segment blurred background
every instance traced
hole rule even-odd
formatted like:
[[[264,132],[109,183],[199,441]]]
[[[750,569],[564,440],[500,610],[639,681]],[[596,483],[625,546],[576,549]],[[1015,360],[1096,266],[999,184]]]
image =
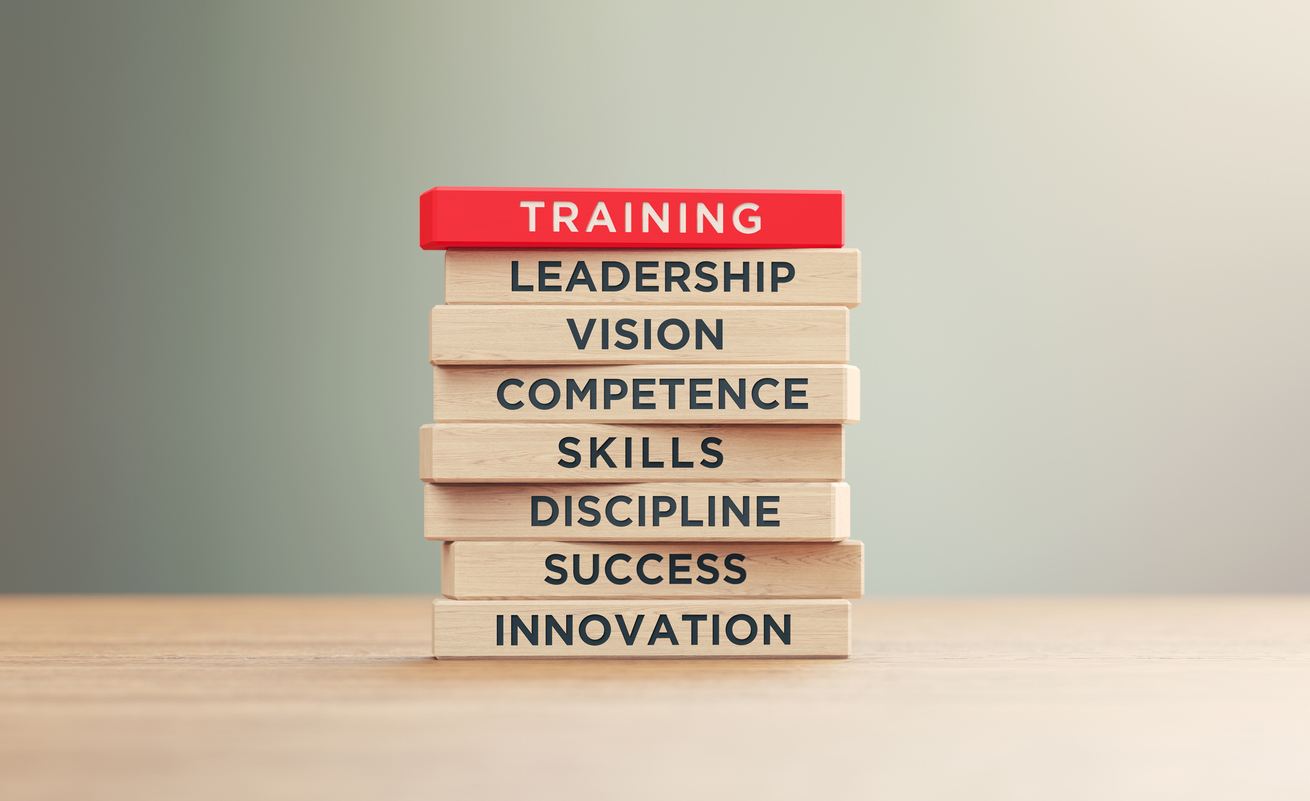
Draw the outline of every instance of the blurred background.
[[[1297,2],[886,2],[802,3],[14,2],[0,4],[0,591],[437,592],[440,547],[422,540],[417,427],[431,418],[425,313],[442,295],[442,254],[418,250],[417,195],[433,185],[500,185],[844,189],[849,243],[864,253],[864,304],[853,312],[853,362],[863,370],[863,422],[847,430],[848,480],[854,488],[854,536],[866,541],[869,593],[1310,591],[1310,5]]]

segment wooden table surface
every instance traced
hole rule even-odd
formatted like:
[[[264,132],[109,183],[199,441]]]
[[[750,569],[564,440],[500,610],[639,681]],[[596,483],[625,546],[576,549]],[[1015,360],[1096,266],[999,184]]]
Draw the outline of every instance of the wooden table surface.
[[[855,602],[855,657],[841,661],[439,662],[428,657],[430,599],[407,597],[0,596],[0,798],[387,798],[718,798],[1041,799],[1310,799],[1310,597],[930,599]]]

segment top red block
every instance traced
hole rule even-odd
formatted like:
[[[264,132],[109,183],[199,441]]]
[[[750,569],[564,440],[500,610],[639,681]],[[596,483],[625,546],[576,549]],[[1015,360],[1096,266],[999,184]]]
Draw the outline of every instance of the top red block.
[[[839,191],[514,188],[469,188],[437,187],[420,195],[420,242],[423,249],[472,248],[838,248],[844,245],[844,194]]]

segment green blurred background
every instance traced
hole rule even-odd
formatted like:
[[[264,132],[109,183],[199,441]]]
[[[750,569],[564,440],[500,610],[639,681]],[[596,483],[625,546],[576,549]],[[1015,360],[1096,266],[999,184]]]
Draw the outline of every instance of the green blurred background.
[[[416,435],[431,413],[425,311],[442,297],[442,255],[417,248],[417,195],[434,184],[845,189],[849,245],[864,251],[864,303],[853,315],[853,358],[863,373],[863,422],[847,431],[856,536],[866,541],[870,593],[1310,591],[1310,7],[1303,3],[1132,2],[663,3],[12,3],[0,4],[0,352],[1,356],[0,591],[437,591],[439,547],[422,539]]]

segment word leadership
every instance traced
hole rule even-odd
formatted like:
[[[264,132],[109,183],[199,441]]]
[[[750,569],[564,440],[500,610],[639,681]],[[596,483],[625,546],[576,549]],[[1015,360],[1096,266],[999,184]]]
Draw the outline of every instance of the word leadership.
[[[716,261],[700,261],[694,268],[697,281],[689,287],[693,269],[686,261],[664,261],[661,276],[659,261],[635,261],[632,272],[624,262],[604,260],[594,275],[584,260],[577,261],[566,283],[558,270],[564,266],[557,260],[538,260],[535,281],[521,281],[519,262],[511,259],[509,282],[511,292],[568,292],[581,291],[615,293],[624,291],[631,282],[636,292],[672,292],[675,286],[683,293],[694,291],[705,293],[720,291],[730,294],[735,283],[741,292],[751,293],[753,276],[755,292],[777,293],[781,285],[791,282],[796,276],[795,267],[787,261],[770,261],[766,273],[764,261],[757,261],[753,272],[749,261],[743,262],[740,270],[733,270],[731,261],[723,261],[722,279],[717,272],[719,265]]]

